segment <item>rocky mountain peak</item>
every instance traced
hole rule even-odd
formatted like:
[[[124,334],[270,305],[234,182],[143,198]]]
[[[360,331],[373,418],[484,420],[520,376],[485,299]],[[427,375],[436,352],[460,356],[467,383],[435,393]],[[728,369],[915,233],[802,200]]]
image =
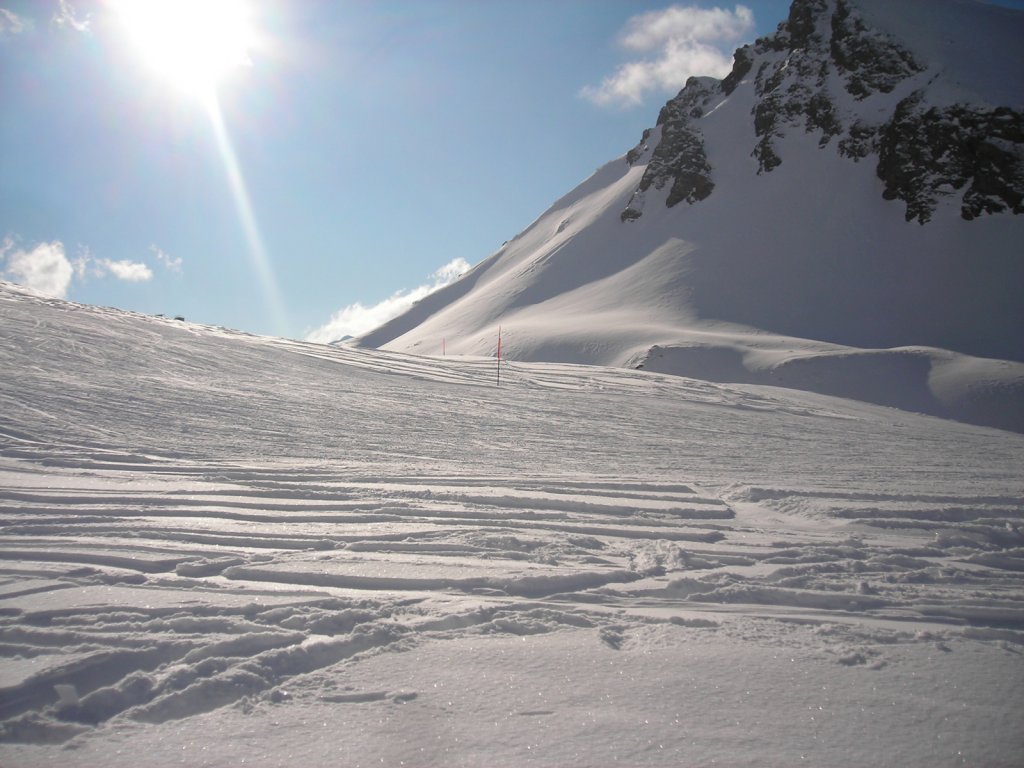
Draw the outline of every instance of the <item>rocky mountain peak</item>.
[[[712,78],[699,78],[691,77],[680,94],[663,107],[657,121],[658,139],[651,150],[651,132],[646,130],[639,145],[628,154],[627,159],[632,164],[647,158],[647,167],[635,193],[621,216],[624,222],[641,216],[645,193],[653,186],[659,190],[671,183],[666,202],[670,208],[680,202],[696,203],[710,195],[714,187],[701,133],[698,122],[703,115],[705,107],[720,90],[720,82]]]
[[[788,17],[773,34],[735,51],[733,71],[724,79],[694,78],[662,109],[654,131],[648,131],[626,158],[630,164],[646,163],[645,171],[621,217],[624,222],[641,218],[649,189],[668,189],[665,205],[697,204],[715,191],[715,171],[706,151],[704,116],[745,87],[753,89],[753,107],[738,119],[751,121],[755,140],[748,150],[757,163],[757,174],[770,173],[784,163],[786,138],[796,132],[817,134],[819,149],[834,151],[854,162],[875,162],[885,199],[904,202],[906,221],[928,222],[943,199],[959,199],[961,217],[969,220],[984,214],[1024,213],[1024,116],[1010,105],[993,105],[931,97],[943,87],[941,63],[919,61],[908,44],[870,23],[857,0],[793,0]]]
[[[736,50],[732,70],[724,79],[692,78],[664,107],[633,149],[602,166],[462,278],[358,341],[362,345],[433,355],[444,339],[449,354],[492,355],[499,324],[504,328],[503,353],[510,359],[634,366],[701,379],[804,388],[891,405],[913,386],[913,409],[976,418],[957,405],[985,392],[987,414],[1019,409],[1024,388],[1024,302],[1019,287],[1024,284],[1024,218],[1021,213],[1024,79],[1024,13],[971,0],[797,0],[775,33]]]

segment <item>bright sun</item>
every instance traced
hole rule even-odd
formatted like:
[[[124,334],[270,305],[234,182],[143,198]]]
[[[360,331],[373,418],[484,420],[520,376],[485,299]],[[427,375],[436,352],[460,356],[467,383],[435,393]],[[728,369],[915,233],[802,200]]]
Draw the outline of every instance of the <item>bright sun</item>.
[[[116,0],[113,4],[130,38],[140,50],[144,58],[164,77],[177,87],[199,98],[211,97],[219,83],[233,71],[249,63],[248,53],[255,39],[249,11],[244,0]]]

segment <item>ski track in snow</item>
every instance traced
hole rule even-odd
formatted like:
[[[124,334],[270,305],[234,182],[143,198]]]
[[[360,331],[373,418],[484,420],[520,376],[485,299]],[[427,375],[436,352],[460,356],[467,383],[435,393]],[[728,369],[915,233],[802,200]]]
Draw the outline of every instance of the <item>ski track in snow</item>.
[[[1024,646],[1024,437],[835,399],[752,386],[726,386],[623,370],[540,364],[507,366],[496,388],[494,360],[424,358],[271,339],[48,300],[3,287],[0,297],[0,640],[0,757],[30,763],[51,749],[88,744],[105,730],[156,727],[228,708],[248,712],[305,701],[308,706],[429,707],[432,692],[389,681],[352,688],[362,666],[481,638],[552,635],[606,654],[647,653],[652,641],[680,649],[742,643],[788,653],[801,649],[836,667],[884,676],[917,646],[948,653],[974,647],[1007,658],[1019,706]],[[997,757],[1021,747],[1019,734],[987,732]],[[524,704],[512,713],[522,721],[544,720],[557,710]]]

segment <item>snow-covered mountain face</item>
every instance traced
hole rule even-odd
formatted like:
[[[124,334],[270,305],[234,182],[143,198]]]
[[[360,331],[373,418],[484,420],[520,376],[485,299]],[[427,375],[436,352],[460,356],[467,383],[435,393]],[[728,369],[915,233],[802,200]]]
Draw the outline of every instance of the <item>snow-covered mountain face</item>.
[[[923,13],[931,10],[918,3],[845,0],[796,0],[776,34],[736,51],[734,69],[724,81],[694,78],[662,111],[657,122],[663,131],[635,194],[672,183],[666,205],[703,200],[714,190],[714,180],[704,147],[701,119],[750,76],[757,101],[751,113],[757,142],[752,149],[760,173],[771,172],[784,162],[777,145],[794,128],[815,135],[822,149],[834,141],[841,157],[873,161],[887,200],[900,199],[906,206],[906,219],[925,223],[933,217],[941,199],[956,198],[964,220],[1000,212],[1024,213],[1024,115],[1012,106],[993,106],[989,100],[1021,100],[1024,90],[991,88],[985,78],[1020,80],[1020,37],[996,40],[1003,10],[987,8],[984,17],[972,3],[950,3],[940,10],[952,25],[964,11],[978,13],[980,24],[969,18],[966,29],[976,45],[1006,44],[1017,68],[1006,73],[993,66],[986,72],[962,72],[927,63],[920,51],[927,46],[904,43],[881,29],[895,24],[907,7]],[[633,163],[642,159],[649,134],[626,158]],[[624,221],[639,218],[640,211],[631,204],[622,214]],[[880,16],[883,28],[871,23]],[[1009,27],[1021,31],[1019,20]]]
[[[821,148],[834,141],[840,155],[855,161],[870,160],[884,184],[883,197],[905,203],[907,220],[930,221],[942,199],[957,198],[962,217],[969,220],[985,213],[1024,213],[1024,124],[1020,110],[987,104],[986,96],[1000,98],[984,81],[987,77],[1005,78],[1001,72],[970,73],[967,80],[930,65],[913,48],[870,24],[871,10],[902,5],[842,0],[797,0],[776,34],[736,51],[733,72],[723,81],[693,78],[657,119],[662,132],[636,192],[639,198],[650,186],[672,185],[666,205],[707,199],[716,185],[702,139],[701,118],[752,75],[756,101],[752,114],[757,141],[751,153],[758,160],[758,173],[769,173],[783,163],[778,144],[793,129],[814,133]],[[955,3],[943,9],[951,23],[959,12],[978,12],[973,3]],[[968,23],[975,44],[990,40],[990,31]],[[635,163],[643,157],[647,134],[627,158]],[[623,219],[637,219],[641,212],[632,205],[623,212]]]
[[[1024,392],[1024,169],[1024,13],[968,0],[796,0],[777,32],[737,51],[733,71],[725,79],[692,78],[633,149],[600,169],[459,281],[423,300],[408,312],[362,338],[362,345],[428,354],[494,354],[500,324],[505,355],[519,359],[637,366],[713,380],[761,382],[828,392],[987,423],[994,419],[977,413],[977,393],[986,392],[985,411],[1012,411],[1022,425]]]

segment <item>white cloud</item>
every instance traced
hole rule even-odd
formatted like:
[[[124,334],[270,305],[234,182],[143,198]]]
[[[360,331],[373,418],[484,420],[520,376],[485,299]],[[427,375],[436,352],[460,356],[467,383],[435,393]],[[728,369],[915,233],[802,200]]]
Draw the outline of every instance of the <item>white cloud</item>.
[[[153,276],[152,270],[145,264],[128,260],[97,259],[93,262],[97,274],[102,276],[108,273],[121,280],[132,282],[142,282],[150,280]]]
[[[61,28],[68,28],[81,33],[88,33],[91,22],[91,15],[87,14],[84,19],[80,18],[69,0],[59,0],[59,8],[52,18],[52,23]]]
[[[21,34],[27,30],[30,26],[30,21],[17,15],[11,11],[6,9],[0,8],[0,38]]]
[[[14,249],[13,241],[8,237],[0,250],[0,256],[7,262],[3,273],[4,277],[44,294],[60,298],[65,297],[73,275],[73,268],[65,254],[63,244],[58,241],[38,244],[30,250]]]
[[[40,243],[27,250],[15,247],[15,240],[7,236],[0,245],[0,276],[48,295],[64,299],[73,281],[110,277],[129,282],[143,282],[153,278],[153,271],[146,264],[129,260],[115,260],[95,257],[87,246],[79,246],[73,259],[69,259],[61,242]],[[171,264],[177,260],[170,259]]]
[[[738,4],[734,9],[673,6],[662,10],[644,13],[630,18],[620,37],[620,45],[627,50],[640,54],[641,58],[626,63],[596,86],[585,86],[579,95],[600,106],[632,106],[641,104],[648,92],[674,92],[679,90],[690,76],[724,77],[731,70],[733,49],[754,30],[754,18],[751,9]]]
[[[150,246],[150,250],[154,255],[157,261],[161,264],[169,271],[181,274],[182,270],[183,261],[181,257],[173,257],[154,244]]]
[[[359,336],[376,328],[407,310],[417,301],[453,282],[470,269],[470,265],[463,259],[457,258],[435,271],[431,276],[432,282],[410,290],[401,290],[377,304],[367,307],[357,302],[341,309],[333,314],[328,323],[307,334],[306,340],[321,343],[327,343],[349,336]]]

